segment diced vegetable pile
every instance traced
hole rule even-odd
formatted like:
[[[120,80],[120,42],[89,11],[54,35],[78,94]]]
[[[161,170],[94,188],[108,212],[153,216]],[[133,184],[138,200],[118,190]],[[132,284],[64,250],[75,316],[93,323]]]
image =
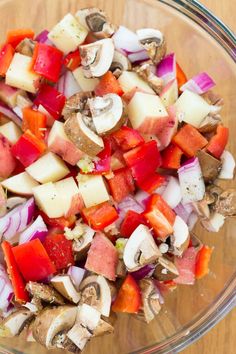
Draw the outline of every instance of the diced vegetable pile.
[[[188,79],[178,63],[175,53],[166,53],[165,36],[157,29],[144,28],[134,32],[123,26],[117,27],[110,23],[103,11],[96,8],[87,8],[78,11],[75,15],[68,14],[49,31],[45,30],[36,36],[31,29],[9,30],[0,52],[0,235],[2,259],[0,266],[0,308],[2,317],[0,336],[9,337],[19,335],[23,328],[27,328],[26,341],[36,341],[49,349],[62,348],[75,353],[80,352],[91,338],[114,331],[114,313],[136,313],[148,323],[154,319],[163,306],[166,290],[173,290],[180,284],[191,285],[209,273],[209,264],[213,248],[205,244],[191,231],[198,219],[207,231],[218,232],[227,217],[236,216],[236,191],[231,189],[222,190],[217,179],[231,180],[234,175],[235,161],[230,152],[226,150],[229,134],[221,119],[222,98],[211,90],[216,85],[207,73],[203,72]]]

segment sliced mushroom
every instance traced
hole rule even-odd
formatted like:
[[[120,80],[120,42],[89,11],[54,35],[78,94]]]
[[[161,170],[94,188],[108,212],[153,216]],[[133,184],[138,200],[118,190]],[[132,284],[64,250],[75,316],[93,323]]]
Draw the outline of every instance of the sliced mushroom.
[[[91,32],[98,38],[103,38],[110,37],[115,31],[115,26],[111,24],[108,20],[106,15],[103,11],[98,8],[94,7],[90,7],[92,8],[85,8],[80,10],[76,13],[76,17],[79,22],[86,28]]]
[[[159,299],[159,294],[152,280],[150,279],[142,279],[139,283],[142,293],[143,310],[145,319],[147,323],[150,323],[160,311],[161,307]]]
[[[62,296],[52,287],[46,284],[42,284],[35,282],[29,281],[31,282],[27,283],[26,288],[33,297],[45,302],[59,305],[63,305],[65,302]]]
[[[18,335],[24,328],[33,317],[34,313],[29,310],[25,309],[21,309],[12,313],[1,322],[0,327],[0,337],[13,337]]]
[[[117,264],[116,273],[117,278],[125,278],[125,277],[127,273],[127,271],[124,263],[123,260],[119,259]]]
[[[63,331],[67,331],[72,328],[75,322],[77,314],[77,306],[71,306],[65,305],[67,306],[62,306],[51,308],[45,308],[36,318],[33,328],[33,336],[37,342],[47,347],[48,349],[53,348],[53,340],[55,336]]]
[[[18,44],[15,50],[20,53],[27,56],[32,57],[34,51],[35,45],[37,42],[31,39],[27,38],[25,38]]]
[[[166,44],[165,39],[163,35],[159,30],[155,29],[148,28],[144,28],[136,31],[137,34],[140,42],[147,51],[150,58],[154,64],[158,64],[164,57],[166,53]]]
[[[157,265],[153,274],[153,277],[160,281],[166,281],[176,279],[174,278],[178,277],[179,273],[176,267],[173,262],[166,257],[163,256],[158,258]]]
[[[219,196],[223,191],[221,187],[217,185],[213,184],[212,184],[207,187],[204,199],[205,199],[210,206],[211,206],[216,203],[217,199],[218,201]]]
[[[220,172],[222,166],[222,162],[206,152],[202,150],[197,151],[197,155],[200,165],[202,172],[203,177],[205,182],[211,182],[215,180],[218,176]]]
[[[87,255],[87,253],[89,249],[93,238],[95,233],[95,231],[85,225],[84,227],[86,231],[82,236],[74,241],[73,240],[73,245],[72,247],[75,254],[75,257],[77,261],[83,260]]]
[[[94,94],[91,92],[80,92],[76,93],[67,99],[65,105],[63,109],[62,114],[64,116],[65,120],[73,113],[75,113],[79,112],[84,114],[85,115],[89,115],[89,108],[87,104],[88,99],[94,97]]]
[[[131,62],[129,60],[125,55],[120,52],[116,50],[115,50],[113,58],[109,71],[111,71],[116,77],[117,78],[120,76],[123,71],[130,71],[132,68]]]
[[[210,216],[210,210],[209,205],[207,199],[204,198],[200,201],[192,203],[192,205],[197,213],[200,217],[209,218]]]
[[[56,275],[58,276],[54,276],[51,280],[51,283],[56,290],[67,299],[72,302],[77,304],[79,302],[80,298],[80,293],[78,292],[77,291],[69,275]]]
[[[219,95],[210,90],[211,91],[208,91],[201,96],[211,105],[213,105],[217,106],[222,107],[224,103],[223,98]]]
[[[10,210],[19,205],[25,202],[26,200],[26,198],[20,197],[11,197],[7,199],[6,206],[8,210]]]
[[[91,99],[89,99],[88,103],[91,112],[94,125],[96,130],[99,135],[104,135],[109,134],[119,129],[124,123],[126,118],[123,114],[123,104],[121,98],[116,94],[108,94],[102,97],[98,97]]]
[[[212,213],[209,219],[202,219],[201,222],[202,226],[206,229],[211,232],[218,232],[220,229],[224,224],[225,218],[222,214],[215,212],[213,213]]]
[[[89,128],[86,125],[81,114],[79,113],[74,113],[65,123],[64,127],[66,133],[68,137],[79,149],[85,153],[90,156],[95,156],[104,149],[104,144],[102,138],[100,137]]]
[[[97,327],[94,329],[93,334],[94,337],[97,336],[95,337],[99,336],[112,333],[114,332],[114,327],[108,322],[101,318],[99,322]]]
[[[80,285],[81,298],[79,304],[85,303],[93,307],[99,311],[103,315],[108,317],[110,313],[111,302],[112,300],[112,295],[110,287],[108,281],[102,276],[92,275],[85,278]]]
[[[114,51],[114,45],[112,39],[107,38],[90,44],[80,46],[81,62],[83,68],[84,76],[88,78],[95,77],[100,77],[106,73],[109,69],[111,65],[113,59]]]
[[[221,121],[221,119],[220,115],[217,114],[213,116],[209,115],[205,117],[198,129],[200,133],[211,133],[215,132],[218,125]]]
[[[86,304],[84,304],[78,307],[77,319],[75,324],[67,334],[68,338],[80,349],[82,350],[85,346],[88,341],[92,336],[95,329],[98,325],[99,324],[101,315],[100,314],[97,310],[90,306]]]
[[[132,234],[128,240],[125,246],[124,251],[123,258],[126,268],[127,266],[128,271],[132,272],[139,269],[145,265],[154,262],[162,255],[154,241],[153,237],[147,226],[143,225],[139,225]]]
[[[67,333],[68,332],[64,331],[55,336],[52,342],[53,347],[60,348],[58,349],[63,349],[67,351],[75,354],[79,354],[81,352],[79,348],[67,337]]]
[[[219,195],[219,197],[213,207],[214,210],[218,213],[227,217],[228,216],[236,216],[236,190],[234,189],[230,189],[226,190]]]
[[[148,82],[148,83],[157,94],[160,94],[163,88],[163,83],[164,85],[163,79],[160,78],[155,75],[151,70],[151,64],[149,63],[144,63],[139,66],[138,66],[134,69],[142,78]]]

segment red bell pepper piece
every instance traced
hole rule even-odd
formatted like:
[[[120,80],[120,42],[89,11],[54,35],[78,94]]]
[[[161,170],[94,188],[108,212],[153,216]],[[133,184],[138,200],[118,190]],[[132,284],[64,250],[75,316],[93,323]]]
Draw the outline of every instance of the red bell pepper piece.
[[[157,236],[163,240],[165,240],[167,236],[171,235],[173,232],[173,226],[175,219],[176,216],[174,212],[160,195],[156,194],[153,194],[148,201],[146,211],[145,209],[144,215],[146,219],[150,224]]]
[[[110,171],[111,169],[111,143],[110,139],[106,138],[104,138],[104,149],[96,156],[100,159],[97,161],[95,161],[95,167],[93,171],[92,170],[92,174],[104,174]]]
[[[66,239],[64,235],[65,234],[48,234],[43,244],[49,257],[55,266],[57,270],[58,271],[59,271],[68,267],[71,265],[74,265],[74,257],[72,247],[72,241]]]
[[[58,91],[53,87],[49,85],[45,84],[43,84],[40,88],[40,89],[35,100],[34,99],[34,104],[37,106],[42,105],[47,112],[56,120],[61,116],[61,113],[63,108],[65,104],[66,98],[63,94]]]
[[[139,287],[137,283],[134,279],[130,274],[128,274],[124,281],[112,306],[112,311],[117,312],[133,313],[137,313],[139,310],[141,306],[141,292]]]
[[[45,134],[46,128],[46,120],[47,120],[46,116],[42,113],[32,109],[31,107],[26,107],[22,109],[23,117],[23,121],[22,130],[25,131],[29,129],[38,139],[43,139]]]
[[[229,130],[228,128],[221,125],[220,124],[217,128],[216,135],[213,136],[210,140],[208,145],[207,146],[207,151],[215,157],[219,159],[222,154],[228,141],[229,135]]]
[[[81,58],[79,49],[76,50],[66,55],[63,62],[66,67],[70,70],[73,71],[81,65]]]
[[[34,35],[34,31],[31,29],[12,29],[7,32],[7,43],[11,44],[14,48],[24,39],[27,38],[33,39]]]
[[[12,147],[11,149],[13,156],[14,156],[26,167],[27,167],[39,158],[46,148],[46,146],[44,142],[38,138],[28,130],[27,130]]]
[[[9,67],[14,55],[14,48],[10,45],[12,44],[6,44],[1,48],[0,55],[0,76],[5,76],[6,73]]]
[[[39,215],[41,215],[43,219],[47,226],[58,229],[62,230],[66,227],[70,228],[74,226],[76,219],[76,217],[74,216],[67,217],[67,218],[63,216],[64,217],[53,218],[49,218],[43,211],[39,211]]]
[[[152,175],[161,164],[161,157],[157,145],[156,141],[150,141],[129,151],[124,154],[124,158],[128,166],[131,167],[132,174],[134,178],[137,183],[141,183],[147,179],[151,175]]]
[[[108,183],[111,191],[111,194],[114,200],[119,203],[120,202],[129,194],[133,192],[135,189],[134,182],[130,169],[126,168],[125,168],[115,171],[114,170],[114,175],[115,176],[110,179],[108,179]]]
[[[123,152],[119,150],[117,150],[112,154],[111,159],[111,170],[114,171],[125,167],[126,165],[123,155]]]
[[[115,208],[108,203],[109,202],[105,202],[98,205],[87,208],[82,209],[81,214],[86,223],[90,226],[95,230],[102,230],[107,226],[111,224],[116,220],[118,219],[118,214]]]
[[[26,281],[39,281],[45,279],[49,276],[56,272],[56,269],[54,265],[51,261],[43,245],[39,239],[35,239],[28,242],[17,246],[12,248],[13,253],[17,264],[20,271]]]
[[[181,158],[183,154],[183,152],[177,145],[171,144],[167,147],[167,148],[163,150],[161,154],[162,158],[162,163],[161,167],[171,169],[179,169],[181,165]]]
[[[209,273],[209,264],[212,252],[213,252],[213,249],[206,245],[203,245],[201,249],[199,251],[197,255],[196,260],[195,273],[196,279],[200,279],[202,278]]]
[[[183,151],[185,155],[189,157],[193,157],[196,155],[197,151],[201,149],[206,146],[208,142],[202,134],[195,128],[189,124],[186,124],[181,128],[173,138],[172,141]]]
[[[178,87],[180,90],[180,87],[186,83],[188,81],[186,76],[182,69],[179,65],[180,64],[176,63],[176,72]]]
[[[161,175],[158,173],[153,173],[152,175],[148,176],[145,180],[141,182],[137,182],[138,187],[143,190],[150,194],[154,192],[156,189],[164,184],[166,180],[165,176]]]
[[[122,90],[118,81],[112,72],[108,71],[100,80],[100,81],[96,87],[95,88],[95,94],[99,96],[103,96],[110,93],[114,93],[120,96],[124,95],[123,94],[123,90]]]
[[[56,83],[58,80],[60,75],[63,59],[63,53],[58,49],[54,47],[41,43],[37,43],[35,46],[33,55],[32,60],[32,67],[33,71],[47,79],[51,81]]]
[[[115,132],[111,135],[114,139],[118,146],[120,148],[124,151],[126,151],[134,148],[144,143],[145,142],[143,138],[140,134],[140,133],[133,129],[126,126],[122,126],[121,129]]]
[[[4,258],[7,266],[7,270],[13,287],[15,298],[16,301],[21,303],[24,302],[28,302],[29,300],[29,296],[25,288],[26,285],[18,268],[13,254],[12,247],[10,243],[6,241],[3,241],[1,245],[4,254]]]
[[[122,223],[120,228],[120,232],[121,236],[126,238],[130,237],[134,230],[141,224],[147,225],[147,222],[144,216],[132,210],[129,210],[126,214],[126,215]]]

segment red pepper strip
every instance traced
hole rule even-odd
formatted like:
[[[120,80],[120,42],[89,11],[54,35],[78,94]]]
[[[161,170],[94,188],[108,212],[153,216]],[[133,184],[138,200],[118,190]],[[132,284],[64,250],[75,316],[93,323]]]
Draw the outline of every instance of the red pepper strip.
[[[79,49],[76,50],[66,55],[63,62],[66,67],[70,70],[73,71],[81,65],[81,58]]]
[[[135,189],[134,183],[132,175],[129,168],[124,168],[119,170],[114,171],[114,177],[108,180],[108,182],[111,192],[111,194],[114,200],[119,203],[120,202],[129,194],[133,192]]]
[[[58,49],[54,47],[41,43],[37,43],[35,46],[33,55],[32,60],[32,67],[33,71],[47,79],[53,82],[57,82],[58,81],[61,70],[63,58],[63,53]]]
[[[228,128],[221,125],[220,124],[217,128],[216,135],[213,136],[210,141],[206,148],[207,148],[207,151],[215,157],[219,159],[222,154],[228,141],[229,135],[229,130]]]
[[[201,133],[197,132],[199,131],[188,123],[181,128],[173,138],[172,141],[183,151],[185,155],[189,157],[193,157],[196,155],[197,151],[201,149],[206,146],[208,142]]]
[[[140,289],[138,285],[134,279],[130,274],[128,274],[124,281],[112,306],[112,311],[117,312],[133,313],[137,313],[139,310],[141,306],[141,293]]]
[[[123,90],[121,88],[119,83],[113,73],[109,71],[100,79],[100,81],[96,87],[95,88],[95,94],[99,96],[103,96],[110,93],[114,93],[119,95],[120,96],[124,95],[123,94]]]
[[[144,216],[143,215],[131,210],[129,210],[126,214],[126,215],[122,223],[120,228],[120,232],[121,236],[126,238],[130,237],[133,232],[140,224],[147,225],[147,222]]]
[[[153,173],[153,174],[149,176],[146,180],[139,183],[137,182],[138,187],[143,190],[150,194],[154,192],[156,189],[164,184],[166,180],[165,176],[161,175],[158,173]]]
[[[64,235],[65,234],[48,234],[43,244],[48,255],[51,260],[55,266],[57,271],[59,271],[68,267],[71,265],[74,265],[74,259],[72,247],[72,241],[66,239]]]
[[[186,76],[182,69],[179,65],[180,64],[176,63],[176,72],[178,87],[180,90],[180,87],[186,83],[188,81]]]
[[[45,109],[54,119],[58,119],[61,115],[62,110],[65,104],[66,98],[63,94],[58,91],[53,87],[49,85],[45,84],[43,84],[40,88],[40,89],[35,100],[34,99],[34,104],[38,106],[42,105]]]
[[[43,139],[45,134],[46,128],[46,120],[47,120],[46,116],[42,113],[35,110],[29,107],[26,107],[22,109],[23,117],[23,121],[22,130],[25,131],[29,129],[38,139]]]
[[[57,228],[62,230],[66,227],[70,228],[74,226],[76,219],[76,217],[75,216],[71,216],[67,218],[65,217],[53,218],[49,218],[43,211],[39,211],[39,213],[38,214],[42,216],[43,219],[47,226],[54,228]]]
[[[104,174],[110,171],[111,169],[111,143],[110,139],[106,138],[104,138],[104,148],[97,156],[99,159],[99,161],[96,161],[94,171],[93,169],[92,174]]]
[[[18,159],[25,167],[27,167],[39,158],[46,148],[46,146],[43,141],[39,139],[28,130],[27,130],[12,147],[11,151],[14,157]]]
[[[56,272],[56,269],[54,265],[51,261],[44,247],[39,239],[35,239],[28,242],[17,246],[12,248],[13,253],[20,271],[26,281],[38,281],[46,279],[49,276]]]
[[[127,165],[131,167],[132,174],[134,178],[137,183],[141,183],[147,179],[151,175],[152,175],[161,164],[161,157],[157,145],[156,141],[150,141],[129,151],[124,154],[124,158],[127,164]]]
[[[30,301],[29,298],[27,291],[25,289],[25,285],[26,285],[21,275],[17,266],[17,264],[12,251],[12,247],[9,242],[5,241],[3,241],[1,245],[4,254],[4,258],[7,265],[7,270],[13,287],[15,298],[16,301],[21,303]]]
[[[183,151],[177,146],[173,144],[170,144],[167,148],[163,150],[161,154],[162,158],[162,163],[161,167],[171,169],[179,169],[181,165],[181,158],[183,154]]]
[[[0,76],[5,76],[6,73],[9,67],[14,55],[14,48],[10,45],[12,44],[6,44],[1,48],[0,55]]]
[[[114,139],[118,146],[124,151],[126,151],[134,148],[144,143],[145,142],[143,138],[140,134],[140,133],[133,129],[126,126],[122,126],[119,130],[115,132],[111,135]]]
[[[27,38],[33,39],[34,35],[34,31],[31,29],[12,29],[7,32],[7,43],[11,44],[14,48],[24,39]]]
[[[213,252],[213,249],[205,245],[203,245],[203,246],[199,251],[196,258],[196,262],[195,273],[196,279],[200,279],[202,278],[209,273],[209,264],[212,252]]]
[[[157,236],[163,240],[165,240],[167,236],[171,235],[173,232],[173,227],[172,227],[174,223],[176,215],[173,211],[161,196],[157,194],[153,194],[148,201],[146,210],[145,211],[143,215],[144,215],[146,219],[150,224]]]
[[[105,202],[98,205],[87,208],[82,209],[81,214],[86,223],[90,226],[95,230],[102,230],[107,226],[111,224],[116,220],[118,219],[118,214],[115,208],[108,203],[109,202]]]

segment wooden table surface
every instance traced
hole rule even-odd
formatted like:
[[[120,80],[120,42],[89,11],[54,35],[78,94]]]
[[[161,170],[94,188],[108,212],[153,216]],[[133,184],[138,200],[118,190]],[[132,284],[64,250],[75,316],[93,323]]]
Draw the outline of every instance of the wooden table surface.
[[[236,308],[231,313],[227,315],[225,319],[224,319],[202,338],[182,352],[184,354],[199,354],[197,353],[206,354],[232,354],[236,352],[236,338],[235,334],[236,320]],[[201,0],[200,2],[203,4],[222,20],[226,24],[236,33],[235,8],[235,1],[229,0]]]

